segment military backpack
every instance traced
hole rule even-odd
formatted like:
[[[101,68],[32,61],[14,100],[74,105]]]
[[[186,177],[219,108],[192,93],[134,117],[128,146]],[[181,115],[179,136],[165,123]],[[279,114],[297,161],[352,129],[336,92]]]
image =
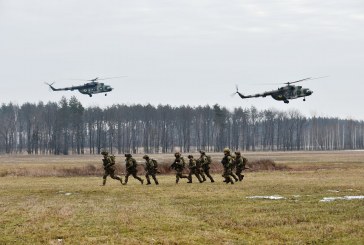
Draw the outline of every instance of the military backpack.
[[[211,156],[210,155],[206,155],[206,158],[207,162],[206,160],[207,164],[211,164],[212,162]]]

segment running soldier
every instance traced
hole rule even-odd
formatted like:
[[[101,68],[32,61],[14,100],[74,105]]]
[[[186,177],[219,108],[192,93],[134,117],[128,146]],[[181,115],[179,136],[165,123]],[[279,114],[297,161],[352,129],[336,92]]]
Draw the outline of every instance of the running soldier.
[[[200,173],[198,169],[196,164],[196,160],[194,159],[192,155],[188,155],[189,160],[189,164],[188,166],[189,170],[189,174],[188,177],[189,181],[186,183],[192,183],[192,175],[194,174],[196,176],[200,183],[204,182],[203,181],[200,176]]]
[[[124,185],[126,185],[128,181],[129,176],[131,175],[136,179],[138,179],[143,185],[143,179],[137,176],[138,169],[137,171],[137,165],[136,161],[132,156],[131,154],[125,154],[126,160],[125,158],[126,166],[126,172],[127,172],[125,177],[125,181]]]
[[[147,180],[147,184],[145,185],[149,185],[151,184],[149,175],[150,176],[152,176],[156,185],[158,185],[159,184],[157,178],[156,180],[156,175],[158,172],[158,164],[156,160],[155,159],[151,159],[148,155],[144,155],[143,158],[144,160],[145,158],[145,168],[146,174],[145,176]]]
[[[196,173],[201,177],[203,182],[207,181],[206,180],[206,176],[205,178],[204,172],[202,168],[202,164],[198,158],[196,161],[195,159],[196,163]]]
[[[231,176],[233,163],[233,159],[231,155],[230,154],[230,149],[228,148],[226,148],[222,151],[224,151],[224,156],[221,162],[223,164],[224,170],[222,177],[224,177],[224,182],[234,184],[234,182],[230,176]]]
[[[102,154],[104,158],[102,159],[103,163],[104,170],[103,181],[103,186],[105,186],[107,177],[107,176],[111,175],[109,176],[113,179],[119,180],[123,185],[122,178],[119,176],[115,175],[115,156],[109,156],[107,151],[102,151],[101,154]]]
[[[206,176],[210,179],[211,182],[214,182],[214,180],[210,174],[209,172],[210,168],[211,161],[211,157],[206,155],[206,153],[204,151],[200,150],[200,154],[201,154],[199,159],[198,160],[201,165],[202,169],[202,170]],[[205,180],[205,176],[203,175],[204,180]]]
[[[176,172],[176,184],[178,184],[180,178],[187,178],[188,180],[188,176],[182,174],[183,171],[185,167],[185,163],[184,159],[179,152],[177,152],[173,155],[175,155],[175,160],[170,167],[170,168],[175,170]]]
[[[244,175],[242,175],[242,173],[246,168],[247,159],[241,155],[240,151],[236,151],[238,152],[235,152],[235,159],[236,173],[237,177],[238,175],[239,181],[242,181],[244,177]]]

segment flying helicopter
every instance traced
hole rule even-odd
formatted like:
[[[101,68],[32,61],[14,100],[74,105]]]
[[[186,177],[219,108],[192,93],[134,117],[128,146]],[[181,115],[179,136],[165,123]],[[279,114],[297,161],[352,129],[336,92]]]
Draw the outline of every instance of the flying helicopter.
[[[236,87],[236,91],[233,95],[237,94],[243,99],[261,97],[271,96],[274,99],[278,101],[282,101],[287,104],[289,103],[289,100],[295,99],[303,97],[303,101],[306,101],[306,97],[312,95],[313,91],[308,88],[302,88],[302,86],[296,86],[291,84],[302,82],[308,80],[318,79],[324,77],[320,77],[314,78],[311,77],[302,79],[296,81],[283,83],[284,84],[286,84],[286,86],[278,88],[278,89],[252,95],[245,95],[241,94],[238,90],[238,87]]]
[[[103,80],[117,78],[119,77],[100,78],[96,77],[96,78],[88,80],[89,82],[82,85],[62,88],[54,88],[52,85],[55,83],[48,84],[50,83],[45,83],[54,91],[66,91],[70,90],[71,91],[78,90],[80,93],[89,95],[91,98],[93,94],[104,93],[107,97],[107,93],[112,91],[114,89],[109,85],[105,85],[107,84],[96,82],[99,80]]]

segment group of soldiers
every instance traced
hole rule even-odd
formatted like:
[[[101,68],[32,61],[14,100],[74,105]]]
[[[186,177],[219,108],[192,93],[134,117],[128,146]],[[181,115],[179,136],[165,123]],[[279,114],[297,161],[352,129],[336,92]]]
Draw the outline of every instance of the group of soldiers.
[[[204,151],[200,151],[200,157],[196,159],[191,155],[188,155],[188,164],[189,174],[184,176],[183,172],[186,167],[186,163],[180,152],[174,153],[175,159],[170,168],[176,171],[176,184],[178,184],[181,178],[185,178],[189,181],[186,183],[192,183],[192,176],[194,175],[198,180],[201,183],[205,182],[208,177],[211,182],[215,182],[213,178],[210,174],[210,165],[212,162],[211,157],[207,155]],[[224,169],[222,176],[226,184],[230,183],[233,184],[238,181],[242,181],[244,177],[243,172],[246,167],[247,159],[241,155],[239,151],[235,152],[235,155],[231,155],[230,148],[224,148],[224,156],[221,162]],[[107,176],[120,181],[125,186],[128,182],[129,176],[131,175],[143,184],[144,180],[137,175],[138,171],[137,166],[138,166],[136,161],[131,154],[125,154],[125,164],[126,168],[125,181],[123,182],[122,178],[115,174],[115,155],[109,155],[107,151],[100,152],[103,156],[103,165],[104,169],[103,182],[104,186],[106,183]],[[143,155],[143,159],[145,160],[144,169],[146,173],[145,176],[147,181],[147,185],[151,185],[150,177],[152,177],[156,185],[160,184],[155,176],[159,173],[158,167],[158,163],[155,159],[151,158],[147,155]]]

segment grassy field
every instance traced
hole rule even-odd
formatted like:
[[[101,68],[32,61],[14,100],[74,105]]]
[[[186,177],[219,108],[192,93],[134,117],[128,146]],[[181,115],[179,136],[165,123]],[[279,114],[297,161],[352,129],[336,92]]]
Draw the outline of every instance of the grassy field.
[[[46,156],[0,156],[0,163],[0,218],[0,244],[364,244],[364,200],[337,200],[330,202],[320,201],[325,197],[364,196],[364,152],[348,152],[294,152],[252,153],[246,154],[249,160],[270,159],[281,165],[287,166],[287,170],[273,171],[246,172],[244,180],[233,185],[223,183],[221,174],[214,174],[215,183],[206,182],[201,184],[194,178],[194,183],[188,185],[184,179],[176,186],[174,175],[159,175],[160,185],[142,185],[131,177],[127,186],[123,186],[118,182],[108,178],[107,186],[100,186],[103,178],[94,176],[67,176],[67,169],[84,169],[101,165],[100,156],[66,156],[62,157]],[[174,156],[154,155],[162,162],[169,162]],[[274,200],[252,197],[277,195],[283,199]],[[217,160],[223,156],[217,153],[213,158]],[[137,155],[136,159],[141,161],[142,155]]]

